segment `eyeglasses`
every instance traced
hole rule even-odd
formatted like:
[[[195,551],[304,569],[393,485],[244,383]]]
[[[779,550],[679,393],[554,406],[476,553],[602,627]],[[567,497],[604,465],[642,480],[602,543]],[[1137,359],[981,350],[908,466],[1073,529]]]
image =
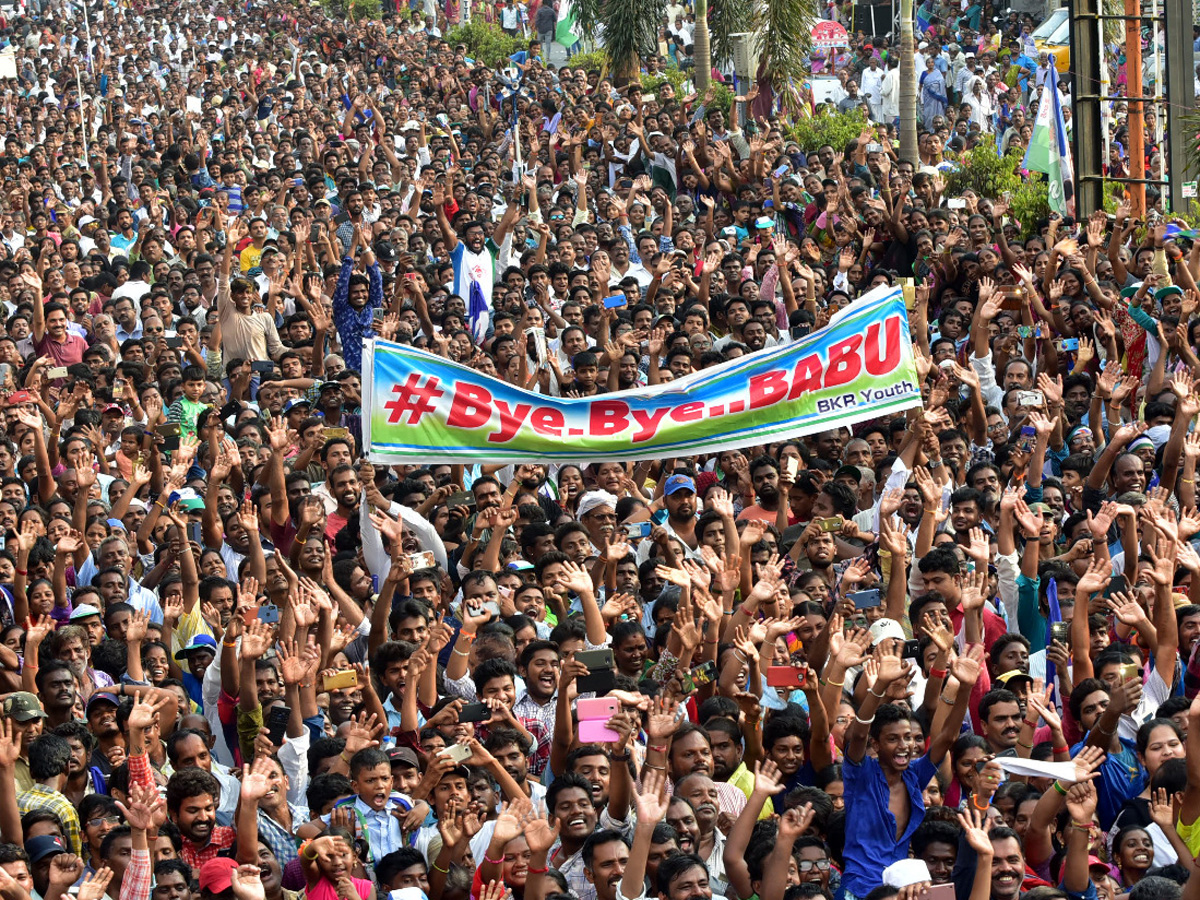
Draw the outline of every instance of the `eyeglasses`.
[[[86,825],[90,827],[100,827],[104,825],[110,825],[115,826],[121,823],[121,816],[112,815],[93,819],[87,821]]]
[[[805,860],[798,862],[798,869],[801,874],[810,872],[815,868],[821,871],[828,871],[830,867],[830,862],[826,859],[813,861],[809,860]]]

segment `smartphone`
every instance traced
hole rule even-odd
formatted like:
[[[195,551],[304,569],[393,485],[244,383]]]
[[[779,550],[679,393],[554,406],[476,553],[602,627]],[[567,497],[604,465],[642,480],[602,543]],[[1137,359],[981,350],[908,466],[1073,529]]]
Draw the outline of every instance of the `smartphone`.
[[[268,738],[274,746],[283,746],[286,734],[286,729],[291,713],[290,707],[282,706],[273,706],[270,711],[267,718],[266,725],[268,732]]]
[[[409,559],[412,563],[412,567],[414,571],[421,569],[432,568],[436,566],[437,562],[434,554],[430,551],[424,551],[416,553],[409,554]]]
[[[1074,352],[1079,350],[1079,342],[1078,338],[1063,338],[1058,341],[1056,345],[1056,349],[1066,352]]]
[[[652,513],[651,520],[653,524],[661,526],[666,522],[668,514],[666,510],[662,509]]]
[[[784,473],[789,479],[794,481],[799,469],[799,459],[789,455],[781,460],[781,466]]]
[[[165,423],[155,426],[155,432],[164,437],[178,437],[181,433],[181,427],[179,423]]]
[[[1124,593],[1128,591],[1128,584],[1125,575],[1117,575],[1112,577],[1109,584],[1104,590],[1103,595],[1106,598],[1110,598],[1119,593]]]
[[[780,687],[799,688],[804,685],[805,677],[805,669],[789,666],[771,666],[766,669],[767,686],[772,687]]]
[[[627,297],[623,294],[617,294],[606,297],[603,302],[605,308],[621,308],[627,306]]]
[[[330,426],[323,427],[323,437],[325,442],[336,439],[348,439],[350,435],[349,429],[344,427]]]
[[[1042,392],[1038,391],[1019,391],[1017,397],[1018,406],[1025,408],[1036,408],[1043,406],[1044,398]]]
[[[1036,429],[1031,426],[1023,426],[1020,431],[1020,435],[1017,442],[1017,448],[1023,452],[1028,453],[1032,452],[1036,438]]]
[[[273,371],[275,366],[274,362],[268,360],[266,361],[255,361],[251,363],[251,368],[253,372],[268,373]]]
[[[187,527],[189,541],[202,546],[203,544],[202,523],[189,523]]]
[[[632,540],[644,539],[649,537],[652,526],[650,522],[638,522],[624,525],[627,536]]]
[[[1118,678],[1120,682],[1125,682],[1141,678],[1141,669],[1137,664],[1133,663],[1120,664]]]
[[[619,733],[607,727],[607,722],[620,711],[619,701],[615,698],[598,697],[590,699],[577,700],[578,726],[579,740],[583,743],[602,743],[621,739]]]
[[[788,163],[783,163],[785,164],[780,165],[777,169],[773,171],[772,176],[773,178],[777,179],[781,177],[788,172],[789,168]]]
[[[1065,645],[1069,645],[1070,633],[1070,623],[1064,622],[1054,622],[1050,624],[1050,633],[1052,641],[1057,641]]]
[[[919,656],[919,639],[910,639],[905,641],[902,656],[903,659],[917,659]]]
[[[789,336],[794,341],[799,340],[804,337],[809,333],[809,326],[805,325],[798,325],[789,329]]]
[[[928,887],[925,893],[925,900],[955,900],[955,885],[952,883]]]
[[[947,200],[947,209],[964,209],[968,206],[966,200],[961,198],[951,198]]]
[[[343,669],[324,677],[322,687],[323,691],[356,687],[358,684],[356,671],[353,669]]]
[[[183,338],[178,336],[173,337],[165,337],[165,346],[170,349],[179,349],[183,347]]]
[[[68,368],[63,366],[59,366],[57,367],[52,367],[48,369],[46,374],[49,379],[57,379],[66,378],[68,374]]]
[[[703,686],[713,683],[716,679],[718,674],[715,661],[709,660],[704,663],[693,668],[688,674],[697,686]]]
[[[590,671],[606,668],[611,669],[614,665],[614,655],[611,649],[605,648],[605,649],[586,651],[580,651],[575,654],[575,659],[587,667]]]
[[[445,747],[440,753],[454,761],[457,764],[465,763],[472,755],[472,751],[468,746],[456,743]]]
[[[841,515],[817,520],[819,529],[824,532],[839,532],[842,528],[844,524],[844,520]]]
[[[1017,335],[1021,338],[1030,338],[1034,336],[1034,329],[1030,326],[1018,325],[1016,328]]]
[[[459,723],[477,723],[487,721],[491,716],[492,711],[490,707],[483,703],[474,703],[464,705],[460,711],[458,719]]]
[[[259,621],[270,624],[277,624],[280,620],[279,608],[275,605],[271,604],[267,604],[259,607],[256,612],[256,616]]]
[[[879,589],[871,589],[847,594],[848,599],[852,600],[856,609],[866,609],[878,607],[881,603],[881,593]]]
[[[447,501],[447,507],[475,507],[475,500],[472,492],[466,491],[462,491],[451,495]]]

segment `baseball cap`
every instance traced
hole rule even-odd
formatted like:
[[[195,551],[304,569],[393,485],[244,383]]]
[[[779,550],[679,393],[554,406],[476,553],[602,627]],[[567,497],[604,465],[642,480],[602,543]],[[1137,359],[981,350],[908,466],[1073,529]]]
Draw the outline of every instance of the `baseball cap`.
[[[24,847],[32,863],[38,862],[50,856],[69,852],[62,838],[55,835],[41,835],[25,840]]]
[[[695,493],[695,484],[692,478],[684,475],[671,475],[666,481],[664,487],[664,495],[671,495],[680,490],[686,490]]]
[[[96,692],[89,699],[85,708],[85,715],[89,713],[97,705],[101,703],[107,703],[115,707],[119,707],[119,703],[113,695],[106,692]]]
[[[1021,670],[1011,670],[998,676],[996,680],[1000,682],[1010,689],[1016,684],[1022,681],[1027,681],[1032,684],[1034,680],[1032,676]]]
[[[73,609],[69,617],[69,621],[74,622],[93,616],[97,616],[101,615],[101,611],[97,608],[89,604],[81,604]]]
[[[852,478],[857,483],[861,483],[862,477],[862,473],[858,466],[851,465],[842,465],[835,473],[834,478],[845,476]]]
[[[28,692],[20,691],[12,694],[5,700],[2,710],[4,715],[22,723],[28,722],[38,718],[45,719],[46,715],[35,695]]]
[[[893,638],[905,641],[906,637],[902,627],[897,621],[889,618],[881,618],[871,625],[869,631],[872,645],[876,645],[886,639]]]
[[[284,406],[283,411],[285,414],[302,405],[311,407],[311,401],[304,397],[291,398]]]
[[[389,763],[396,764],[398,763],[413,768],[419,768],[419,761],[415,753],[411,748],[405,747],[395,747],[387,751]]]
[[[206,890],[215,895],[232,888],[232,872],[239,867],[236,860],[226,857],[217,857],[203,863],[200,868],[198,878],[201,890]]]
[[[186,659],[195,653],[202,651],[206,651],[212,653],[215,657],[216,651],[216,641],[212,636],[205,634],[196,634],[186,647],[176,652],[174,657],[178,660]]]
[[[321,383],[319,387],[319,393],[323,393],[327,390],[342,389],[343,385],[340,381],[329,380]]]

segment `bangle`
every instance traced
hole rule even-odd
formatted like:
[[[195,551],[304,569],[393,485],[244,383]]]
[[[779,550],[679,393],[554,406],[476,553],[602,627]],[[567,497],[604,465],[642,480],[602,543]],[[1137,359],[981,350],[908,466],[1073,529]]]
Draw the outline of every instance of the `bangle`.
[[[1191,479],[1181,478],[1180,480],[1182,483],[1193,484],[1195,483],[1195,479]]]
[[[301,845],[300,854],[303,859],[311,861],[315,861],[317,859],[318,855],[315,849],[311,846],[312,842],[311,839],[306,841]]]
[[[931,667],[930,672],[930,678],[941,679],[945,679],[948,674],[947,670]]]
[[[710,640],[706,637],[703,642],[706,644],[718,644],[720,639],[715,638]]]
[[[648,751],[664,753],[665,754],[668,750],[668,745],[648,745],[647,748]]]
[[[460,638],[465,638],[469,642],[473,642],[476,637],[475,633],[468,632],[464,630],[460,630],[459,635]]]
[[[723,616],[730,616],[734,615],[736,611],[734,610],[723,611]]]
[[[844,677],[842,681],[834,681],[831,679],[825,682],[826,684],[838,687],[844,687],[845,683]]]
[[[740,608],[749,618],[753,618],[754,614],[754,611],[751,611],[746,604],[742,604]]]
[[[930,509],[926,508],[928,509],[924,509],[924,512],[930,514],[935,514],[941,510],[935,509]]]
[[[436,860],[432,864],[432,868],[437,871],[443,874],[449,874],[449,868],[444,869],[436,865]]]
[[[1081,823],[1071,820],[1071,827],[1084,832],[1090,832],[1092,825],[1091,823]]]
[[[467,657],[469,656],[469,652],[461,651],[456,647],[452,649],[452,654]]]
[[[15,569],[15,573],[19,575],[25,576],[29,575],[28,574],[27,570]]]
[[[222,641],[222,646],[228,648],[232,649],[237,647],[236,638],[233,642],[227,641]]]
[[[1033,750],[1033,744],[1023,742],[1019,740],[1017,742],[1019,746],[1028,749]]]
[[[875,714],[869,720],[865,720],[856,714],[855,715],[855,720],[859,723],[868,726],[873,723],[875,719]]]
[[[1056,792],[1065,797],[1068,793],[1067,789],[1063,787],[1061,783],[1057,780],[1055,780],[1052,785],[1052,786]]]
[[[665,772],[667,767],[651,764],[647,762],[643,764],[642,768],[648,768]]]
[[[527,866],[527,874],[542,875],[548,873],[550,867],[536,868],[531,866]]]
[[[877,694],[869,688],[868,693],[872,696],[881,700],[885,698],[886,692],[886,688],[884,692],[885,693]]]
[[[944,696],[944,692],[938,695],[940,701],[953,706],[957,699],[948,699]]]
[[[25,663],[22,668],[22,671],[31,671],[36,672],[39,667],[35,664],[29,663]]]
[[[485,850],[484,859],[485,863],[496,865],[503,865],[504,860],[503,856],[499,859],[496,860],[488,858]]]
[[[1052,754],[1064,753],[1068,753],[1069,755],[1070,749],[1068,746],[1063,746],[1061,747],[1052,747]]]
[[[1023,720],[1023,724],[1027,725],[1036,730],[1038,726],[1037,721]]]
[[[978,796],[973,794],[972,799],[972,805],[976,809],[980,811],[984,811],[988,810],[991,805],[990,798],[982,807],[978,803]]]

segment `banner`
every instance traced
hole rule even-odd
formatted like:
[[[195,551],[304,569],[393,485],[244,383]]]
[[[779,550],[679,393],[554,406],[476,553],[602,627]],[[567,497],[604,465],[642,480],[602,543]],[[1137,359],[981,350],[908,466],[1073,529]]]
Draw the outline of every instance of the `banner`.
[[[424,351],[382,340],[367,340],[364,357],[364,441],[371,461],[381,464],[568,462],[657,459],[734,449],[803,435],[892,413],[922,404],[902,289],[883,286],[838,313],[827,327],[792,343],[732,360],[670,383],[586,398],[558,398],[526,391]]]

